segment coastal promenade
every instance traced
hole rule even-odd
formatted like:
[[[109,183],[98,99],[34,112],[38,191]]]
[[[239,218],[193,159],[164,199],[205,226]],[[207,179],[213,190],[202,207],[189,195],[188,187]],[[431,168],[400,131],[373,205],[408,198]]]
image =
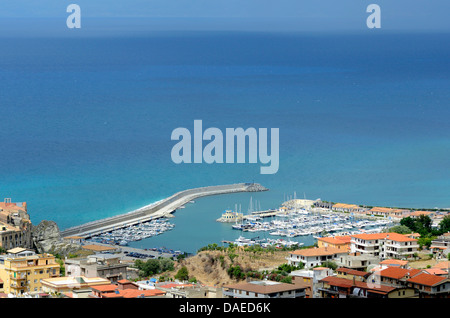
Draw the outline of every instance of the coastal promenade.
[[[210,186],[190,189],[179,192],[167,198],[141,208],[127,213],[95,221],[69,228],[61,232],[62,237],[75,236],[82,236],[87,238],[117,229],[145,222],[159,218],[171,216],[171,213],[193,200],[206,196],[244,192],[254,192],[267,191],[268,189],[256,183],[239,183],[237,184]]]

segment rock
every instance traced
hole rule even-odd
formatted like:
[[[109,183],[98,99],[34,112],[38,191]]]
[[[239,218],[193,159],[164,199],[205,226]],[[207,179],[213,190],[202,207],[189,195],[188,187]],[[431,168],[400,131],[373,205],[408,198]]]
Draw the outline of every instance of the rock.
[[[61,236],[60,231],[56,223],[53,221],[42,220],[37,226],[33,226],[32,231],[32,238],[33,244],[38,253],[45,253],[58,254],[61,256],[66,256],[70,253],[73,253],[81,249],[81,246],[78,244],[64,242]]]

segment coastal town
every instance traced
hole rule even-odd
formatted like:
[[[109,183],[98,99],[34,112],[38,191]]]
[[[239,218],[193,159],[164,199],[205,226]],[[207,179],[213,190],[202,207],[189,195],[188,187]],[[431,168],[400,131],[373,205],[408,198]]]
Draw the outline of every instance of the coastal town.
[[[8,197],[0,205],[0,298],[241,298],[269,299],[278,298],[450,298],[450,213],[446,209],[425,210],[373,207],[316,200],[288,200],[275,210],[255,211],[247,216],[227,210],[219,221],[230,223],[234,230],[243,232],[239,239],[218,244],[211,243],[192,255],[166,248],[135,249],[127,246],[126,242],[163,233],[174,229],[169,220],[162,218],[125,229],[113,230],[92,237],[74,236],[61,237],[56,225],[48,221],[35,226],[31,223],[26,202],[13,202]],[[259,240],[246,238],[244,234],[264,233],[274,237]],[[292,239],[311,236],[315,243],[308,246]]]

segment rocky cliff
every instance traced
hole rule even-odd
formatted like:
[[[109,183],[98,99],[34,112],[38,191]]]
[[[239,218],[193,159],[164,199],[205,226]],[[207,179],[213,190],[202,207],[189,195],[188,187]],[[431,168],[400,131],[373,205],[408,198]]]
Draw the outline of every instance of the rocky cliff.
[[[75,253],[81,249],[81,247],[79,244],[75,244],[69,243],[64,241],[61,236],[60,231],[56,223],[53,221],[42,220],[37,226],[32,226],[32,239],[34,247],[38,253],[45,253],[58,254],[62,256],[66,256],[70,253]]]

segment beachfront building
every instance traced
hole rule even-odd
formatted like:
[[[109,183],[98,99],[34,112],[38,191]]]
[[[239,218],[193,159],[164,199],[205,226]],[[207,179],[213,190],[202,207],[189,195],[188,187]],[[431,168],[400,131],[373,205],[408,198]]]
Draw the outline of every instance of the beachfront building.
[[[351,235],[352,238],[351,243],[351,253],[357,253],[370,255],[378,257],[381,259],[389,258],[404,259],[411,257],[418,251],[419,245],[417,244],[417,240],[401,234],[395,233],[375,233],[373,234],[361,234]]]
[[[227,285],[223,287],[223,296],[226,298],[305,298],[306,294],[305,291],[307,287],[306,285],[300,283],[292,284],[269,281],[253,281],[249,282]]]
[[[66,275],[74,277],[80,276],[91,277],[100,277],[108,279],[112,283],[127,278],[127,270],[128,264],[124,263],[121,263],[120,257],[116,255],[106,254],[97,254],[91,255],[85,258],[81,258],[65,259]]]
[[[436,213],[431,211],[413,211],[415,212],[411,212],[409,216],[412,218],[418,218],[423,215],[432,218],[436,215]]]
[[[300,266],[298,265],[303,264],[305,268],[311,268],[317,266],[321,266],[324,262],[329,261],[334,261],[340,257],[344,255],[348,255],[348,251],[342,249],[330,247],[324,247],[318,248],[312,248],[296,250],[291,252],[287,258],[289,265]]]
[[[11,199],[7,198],[2,202],[0,202],[0,247],[6,250],[18,247],[27,248],[32,248],[31,229],[32,225],[27,210],[27,206],[26,202],[11,202]]]
[[[44,279],[54,277],[59,277],[60,271],[60,266],[56,261],[54,256],[50,254],[37,254],[33,251],[22,248],[13,248],[15,249],[8,250],[6,255],[0,255],[0,280],[3,281],[4,288],[4,293],[16,295],[27,294],[36,294],[42,292],[42,287],[41,280]]]
[[[380,207],[373,207],[366,213],[375,216],[379,216],[383,217],[388,218],[388,217],[400,219],[409,215],[410,211],[409,210]]]
[[[358,205],[352,204],[338,203],[331,205],[331,210],[337,212],[357,213],[365,212],[367,209]]]

